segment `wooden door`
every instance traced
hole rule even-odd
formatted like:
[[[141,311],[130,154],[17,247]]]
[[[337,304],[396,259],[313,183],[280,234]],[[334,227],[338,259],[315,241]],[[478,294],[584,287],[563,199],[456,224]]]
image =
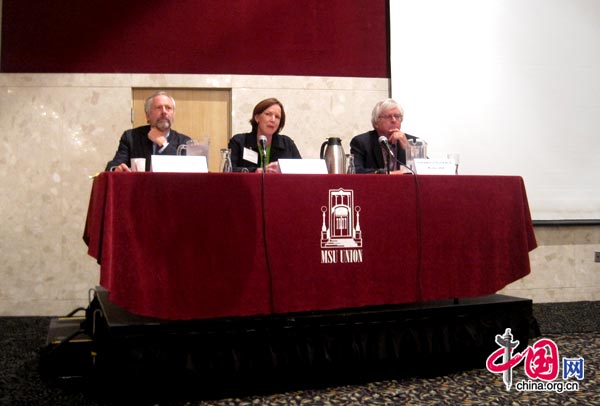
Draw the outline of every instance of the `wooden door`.
[[[175,99],[175,116],[173,127],[177,131],[187,135],[194,139],[199,140],[205,136],[209,136],[210,144],[208,166],[210,172],[218,172],[220,163],[220,149],[227,147],[231,131],[231,95],[229,89],[198,89],[176,88],[132,88],[133,107],[132,122],[134,127],[141,126],[147,124],[144,109],[144,102],[147,97],[159,91],[165,91]]]

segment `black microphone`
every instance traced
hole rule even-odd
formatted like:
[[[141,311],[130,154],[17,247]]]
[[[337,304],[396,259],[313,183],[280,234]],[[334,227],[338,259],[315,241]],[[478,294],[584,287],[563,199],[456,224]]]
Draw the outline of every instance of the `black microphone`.
[[[379,143],[386,148],[388,155],[395,159],[395,156],[391,149],[388,139],[384,136],[380,136],[378,139]]]
[[[260,135],[259,138],[259,142],[262,149],[262,154],[263,156],[262,163],[263,169],[266,163],[266,149],[267,137],[264,135]]]

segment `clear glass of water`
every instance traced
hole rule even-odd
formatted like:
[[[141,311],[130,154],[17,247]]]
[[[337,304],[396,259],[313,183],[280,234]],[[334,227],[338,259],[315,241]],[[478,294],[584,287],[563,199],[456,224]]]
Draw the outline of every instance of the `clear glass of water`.
[[[447,156],[448,159],[452,159],[454,161],[455,165],[455,174],[458,174],[458,169],[459,165],[460,155],[459,153],[448,153]]]

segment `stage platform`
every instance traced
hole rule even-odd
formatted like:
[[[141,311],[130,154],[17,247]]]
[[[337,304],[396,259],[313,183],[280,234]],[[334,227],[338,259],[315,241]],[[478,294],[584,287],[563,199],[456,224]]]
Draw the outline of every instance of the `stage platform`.
[[[100,388],[123,389],[133,396],[175,392],[179,396],[230,396],[333,385],[360,383],[376,380],[439,375],[468,369],[485,368],[485,360],[496,349],[495,336],[509,328],[520,344],[516,351],[523,350],[530,339],[539,335],[537,323],[532,314],[532,300],[501,295],[464,299],[330,311],[250,317],[183,321],[172,321],[136,316],[111,303],[107,290],[97,287],[83,321],[70,321],[73,330],[79,328],[76,365],[80,371],[66,371],[65,367],[47,369],[59,375],[74,377],[79,375]],[[65,364],[75,343],[64,343],[60,351],[53,351],[53,357],[46,357],[46,363]],[[64,328],[69,319],[63,319],[63,330],[57,335],[61,323],[58,319],[51,324],[48,341],[48,347],[56,347],[57,336],[67,337]],[[90,354],[82,363],[82,353]]]

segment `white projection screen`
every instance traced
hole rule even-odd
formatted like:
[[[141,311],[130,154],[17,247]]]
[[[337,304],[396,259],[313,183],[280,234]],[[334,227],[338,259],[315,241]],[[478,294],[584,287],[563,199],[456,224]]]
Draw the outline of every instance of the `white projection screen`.
[[[465,175],[518,175],[524,178],[533,219],[543,221],[596,221],[600,219],[600,0],[390,0],[390,34],[391,94],[405,109],[403,131],[427,140],[429,157],[444,157],[451,152],[460,152],[459,173]]]

